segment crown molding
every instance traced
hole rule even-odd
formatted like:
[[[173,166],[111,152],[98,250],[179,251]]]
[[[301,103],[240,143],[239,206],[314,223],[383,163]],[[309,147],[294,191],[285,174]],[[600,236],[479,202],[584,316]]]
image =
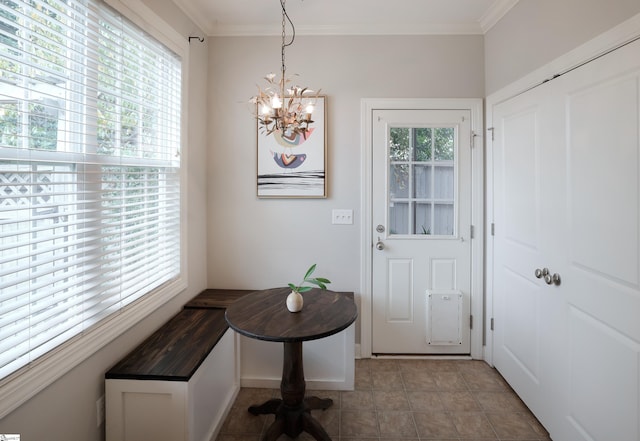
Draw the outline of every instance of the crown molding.
[[[297,35],[330,36],[344,36],[403,35],[483,35],[495,25],[520,0],[496,0],[477,23],[432,23],[410,24],[366,24],[318,25],[296,26]],[[183,0],[172,0],[207,36],[217,37],[228,36],[277,36],[281,34],[280,26],[268,25],[243,25],[221,24],[213,20],[208,20],[205,14],[193,7],[193,3]]]
[[[176,5],[187,17],[193,21],[195,25],[199,27],[207,36],[211,36],[214,30],[212,21],[207,19],[205,15],[192,6],[192,2],[186,2],[183,0],[172,0]]]
[[[484,32],[479,24],[432,24],[411,25],[403,24],[380,24],[372,25],[368,24],[350,25],[296,25],[296,35],[301,36],[363,36],[386,35],[480,35]],[[228,36],[281,36],[281,28],[272,26],[252,25],[214,25],[211,30],[207,32],[209,36],[215,37]]]
[[[492,5],[480,19],[479,22],[483,35],[487,32],[515,6],[520,0],[496,0]]]

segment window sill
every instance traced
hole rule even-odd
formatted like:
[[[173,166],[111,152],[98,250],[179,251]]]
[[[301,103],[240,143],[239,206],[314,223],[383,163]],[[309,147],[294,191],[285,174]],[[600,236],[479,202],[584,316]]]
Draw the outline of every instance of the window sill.
[[[147,317],[154,311],[186,289],[187,285],[186,281],[180,277],[130,305],[121,312],[103,321],[82,334],[46,354],[42,357],[11,375],[0,381],[0,420],[16,409],[38,393],[50,385],[139,322]]]

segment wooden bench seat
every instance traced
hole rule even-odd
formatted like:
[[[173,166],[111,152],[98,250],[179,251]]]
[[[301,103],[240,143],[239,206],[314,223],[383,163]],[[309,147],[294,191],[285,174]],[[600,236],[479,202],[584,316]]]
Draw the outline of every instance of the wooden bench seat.
[[[105,378],[110,379],[188,381],[221,338],[228,328],[224,316],[224,309],[184,309],[175,316],[132,351],[106,373]]]
[[[184,308],[226,308],[234,301],[243,296],[254,291],[252,290],[224,289],[208,289],[203,291],[191,300],[185,304]]]
[[[126,356],[106,373],[105,378],[110,379],[160,380],[175,381],[188,381],[228,328],[224,316],[224,309],[235,300],[251,292],[250,290],[216,289],[206,289],[184,305],[184,309],[166,323]]]
[[[111,368],[105,375],[106,415],[106,441],[145,441],[151,439],[158,441],[208,441],[217,433],[239,390],[239,355],[236,335],[229,329],[224,316],[226,306],[251,290],[241,290],[210,289],[202,292],[186,304],[184,308]]]

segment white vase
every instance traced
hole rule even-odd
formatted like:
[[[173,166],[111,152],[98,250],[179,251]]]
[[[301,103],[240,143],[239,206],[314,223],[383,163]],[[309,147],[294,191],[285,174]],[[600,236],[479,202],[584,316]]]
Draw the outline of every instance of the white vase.
[[[302,310],[303,304],[303,297],[300,293],[296,291],[292,291],[286,298],[286,303],[287,309],[291,312],[298,312]]]

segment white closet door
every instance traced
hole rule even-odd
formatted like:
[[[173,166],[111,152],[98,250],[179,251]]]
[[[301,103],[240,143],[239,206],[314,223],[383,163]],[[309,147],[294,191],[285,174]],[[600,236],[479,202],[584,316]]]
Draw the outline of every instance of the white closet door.
[[[640,441],[640,190],[640,42],[636,42],[568,74],[558,84],[565,92],[563,101],[566,120],[562,155],[567,158],[566,167],[562,172],[567,188],[558,204],[565,207],[566,228],[564,266],[558,269],[563,276],[561,293],[565,308],[567,373],[558,383],[563,384],[568,406],[563,413],[565,430],[559,440]]]
[[[562,193],[562,180],[556,171],[564,157],[558,154],[557,133],[552,132],[557,125],[550,122],[562,118],[562,113],[552,98],[551,86],[547,84],[494,107],[493,169],[494,173],[494,221],[495,225],[494,250],[494,364],[547,429],[553,432],[555,415],[559,414],[563,406],[559,399],[549,400],[549,379],[560,366],[564,335],[563,322],[557,311],[563,309],[557,287],[547,285],[543,279],[535,277],[535,271],[547,269],[553,274],[553,268],[558,266],[557,259],[563,252],[556,227],[564,212],[549,195]]]
[[[640,42],[636,42],[588,64],[557,79],[494,107],[494,216],[496,232],[494,240],[494,360],[497,367],[547,428],[555,441],[640,441],[640,178]],[[536,268],[546,268],[560,276],[561,285],[548,284],[533,275]]]

